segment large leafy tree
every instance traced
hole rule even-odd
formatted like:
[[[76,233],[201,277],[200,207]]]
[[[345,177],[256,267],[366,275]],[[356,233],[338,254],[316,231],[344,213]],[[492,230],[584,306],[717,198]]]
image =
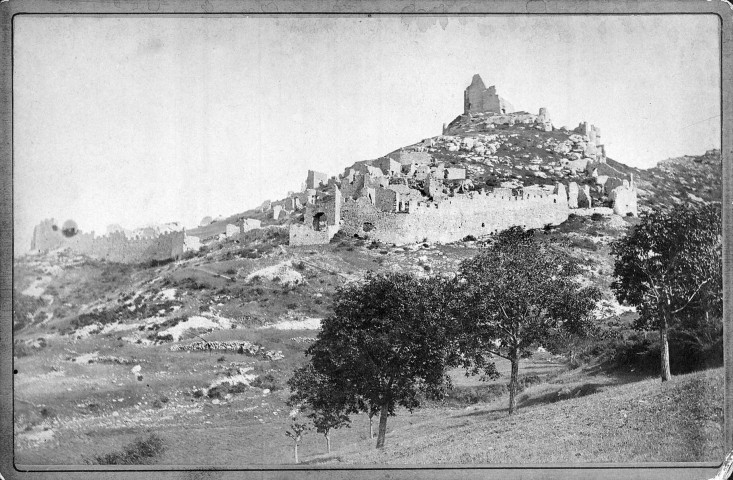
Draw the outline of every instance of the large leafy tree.
[[[487,376],[497,376],[493,355],[508,360],[511,365],[509,389],[509,414],[515,413],[518,388],[519,359],[529,356],[532,350],[551,335],[563,331],[581,335],[592,326],[592,313],[601,295],[596,287],[581,287],[575,279],[578,272],[576,264],[563,254],[536,240],[533,231],[526,231],[520,227],[514,227],[497,235],[494,243],[473,258],[462,261],[454,286],[458,321],[457,325],[463,357],[475,374],[481,371]]]
[[[636,306],[639,313],[636,327],[640,329],[655,329],[659,331],[661,348],[661,380],[666,381],[671,379],[669,352],[669,330],[684,320],[687,324],[694,323],[694,318],[722,315],[722,225],[720,204],[708,204],[702,206],[680,205],[668,210],[658,210],[642,215],[640,222],[630,233],[612,244],[612,254],[616,257],[614,271],[616,279],[611,286],[620,301]]]
[[[368,412],[379,411],[379,425],[376,445],[378,449],[384,446],[388,416],[394,415],[396,407],[402,406],[412,411],[419,406],[422,396],[438,398],[443,396],[450,383],[446,368],[457,365],[458,359],[449,322],[445,321],[446,311],[443,299],[445,281],[439,278],[421,279],[402,273],[374,274],[369,272],[365,279],[339,288],[335,297],[334,314],[323,321],[322,328],[316,341],[307,351],[314,372],[323,379],[322,385],[330,392],[338,392],[346,411],[353,407]]]

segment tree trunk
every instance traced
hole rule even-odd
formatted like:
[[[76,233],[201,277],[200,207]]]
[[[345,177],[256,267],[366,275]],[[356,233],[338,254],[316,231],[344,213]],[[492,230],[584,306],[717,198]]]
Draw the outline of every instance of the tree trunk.
[[[369,431],[370,439],[373,439],[373,415],[370,414],[369,417]]]
[[[660,335],[661,357],[661,381],[664,382],[672,379],[670,365],[668,335],[668,320],[667,322],[666,311],[660,323]]]
[[[299,463],[298,456],[298,444],[296,441],[294,444],[294,452],[295,462],[296,464]]]
[[[387,420],[388,416],[388,408],[385,403],[381,408],[380,420],[379,425],[378,435],[376,447],[377,449],[383,448],[385,441]]]
[[[325,435],[327,446],[327,452],[330,453],[331,453],[331,448],[330,433],[325,434]]]
[[[516,349],[511,352],[510,356],[511,366],[511,374],[509,388],[509,415],[511,415],[515,412],[516,408],[516,399],[518,387],[518,380],[519,358],[518,352]]]

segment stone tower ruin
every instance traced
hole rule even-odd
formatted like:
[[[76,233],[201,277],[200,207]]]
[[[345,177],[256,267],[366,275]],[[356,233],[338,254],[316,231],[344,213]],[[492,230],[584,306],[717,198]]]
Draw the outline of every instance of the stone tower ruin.
[[[497,94],[495,86],[488,87],[487,89],[479,74],[475,74],[470,85],[464,90],[464,114],[475,113],[490,112],[498,114],[504,114],[513,112],[514,108],[511,104]]]

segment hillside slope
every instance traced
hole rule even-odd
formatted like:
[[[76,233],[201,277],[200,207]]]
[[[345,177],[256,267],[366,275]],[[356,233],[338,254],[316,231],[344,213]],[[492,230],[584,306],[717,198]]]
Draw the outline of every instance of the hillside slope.
[[[596,393],[583,394],[594,390],[591,376],[585,388],[577,390],[579,397],[555,401],[543,385],[531,388],[522,395],[519,405],[526,404],[512,417],[507,416],[505,399],[459,412],[436,412],[418,422],[389,431],[383,451],[376,451],[370,441],[362,441],[342,448],[332,455],[321,455],[306,459],[306,463],[405,464],[470,463],[475,464],[518,463],[637,462],[717,461],[725,455],[722,445],[723,425],[723,368],[676,377],[664,385],[656,378],[618,386],[605,387]]]

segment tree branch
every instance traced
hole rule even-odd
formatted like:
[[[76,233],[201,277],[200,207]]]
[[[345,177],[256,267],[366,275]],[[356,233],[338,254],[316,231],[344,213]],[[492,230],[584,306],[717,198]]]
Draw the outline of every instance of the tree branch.
[[[708,278],[700,284],[696,290],[692,294],[688,299],[686,303],[681,307],[671,312],[673,314],[679,313],[679,312],[683,310],[691,303],[693,299],[705,284],[709,282],[712,278]]]

